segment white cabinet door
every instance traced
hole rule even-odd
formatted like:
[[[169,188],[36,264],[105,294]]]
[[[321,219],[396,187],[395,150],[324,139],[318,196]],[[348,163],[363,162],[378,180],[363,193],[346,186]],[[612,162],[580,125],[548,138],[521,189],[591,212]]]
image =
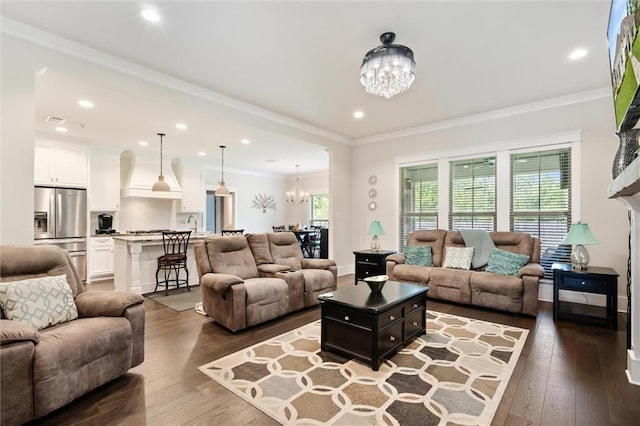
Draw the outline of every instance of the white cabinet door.
[[[181,179],[182,194],[181,209],[181,213],[195,213],[204,212],[204,207],[205,195],[202,170],[200,168],[192,167],[186,167],[182,170]]]
[[[36,141],[34,151],[34,184],[67,187],[86,188],[88,179],[87,176],[87,168],[88,152],[86,146],[46,141]]]
[[[91,157],[89,194],[90,211],[114,211],[119,209],[120,199],[120,159],[119,155],[105,154],[92,154]]]
[[[91,258],[91,271],[90,276],[94,277],[114,274],[113,273],[113,238],[95,238],[91,240],[91,252],[90,250]]]
[[[87,153],[87,147],[79,145],[57,144],[54,147],[54,160],[53,167],[56,185],[60,186],[87,187],[87,162],[88,158]]]
[[[34,184],[50,185],[54,183],[52,170],[51,169],[51,158],[53,155],[53,147],[49,144],[36,144],[34,150]]]

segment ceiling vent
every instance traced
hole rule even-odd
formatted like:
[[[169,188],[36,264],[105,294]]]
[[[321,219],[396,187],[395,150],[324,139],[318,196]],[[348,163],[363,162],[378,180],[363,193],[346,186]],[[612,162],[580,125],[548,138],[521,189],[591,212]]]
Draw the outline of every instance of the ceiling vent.
[[[50,116],[46,116],[48,117],[44,120],[48,123],[59,125],[60,124],[65,124],[63,123],[67,120],[66,119],[57,117]]]

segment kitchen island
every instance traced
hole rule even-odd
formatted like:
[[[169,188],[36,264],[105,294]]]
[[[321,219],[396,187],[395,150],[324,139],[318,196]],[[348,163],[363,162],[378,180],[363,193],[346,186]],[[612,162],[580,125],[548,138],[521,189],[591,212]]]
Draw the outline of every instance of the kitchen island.
[[[164,254],[162,234],[131,235],[123,234],[114,236],[114,283],[116,291],[126,291],[141,294],[150,293],[154,291],[156,284],[157,258]],[[189,272],[189,285],[194,286],[199,284],[198,276],[193,248],[194,242],[220,234],[206,233],[191,233],[187,251],[187,265]],[[184,277],[184,270],[180,275]]]

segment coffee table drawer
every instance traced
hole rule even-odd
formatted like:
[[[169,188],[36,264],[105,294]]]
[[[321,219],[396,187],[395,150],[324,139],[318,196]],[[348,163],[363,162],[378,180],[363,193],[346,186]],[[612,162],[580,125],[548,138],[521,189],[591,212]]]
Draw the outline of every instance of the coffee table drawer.
[[[404,319],[404,339],[406,340],[408,339],[420,331],[424,331],[423,322],[423,318],[424,310],[416,310]]]
[[[389,352],[394,350],[404,343],[402,332],[403,328],[403,321],[397,321],[396,323],[389,326],[385,328],[380,330],[378,337],[378,350],[380,358],[385,357]]]
[[[381,314],[379,318],[378,328],[382,328],[391,323],[397,320],[402,318],[403,309],[402,305],[397,307],[389,310]]]
[[[336,349],[351,355],[358,356],[360,359],[371,360],[371,331],[337,320],[327,318],[324,324],[325,344],[330,349]]]
[[[412,313],[413,311],[418,310],[421,308],[423,309],[427,308],[423,297],[417,297],[407,302],[404,306],[404,313],[405,317]]]
[[[325,309],[324,315],[329,319],[356,325],[359,326],[364,327],[369,330],[373,329],[372,328],[372,316],[365,313],[363,313],[352,311],[349,312],[344,310],[334,308],[334,307],[325,306],[323,309]]]

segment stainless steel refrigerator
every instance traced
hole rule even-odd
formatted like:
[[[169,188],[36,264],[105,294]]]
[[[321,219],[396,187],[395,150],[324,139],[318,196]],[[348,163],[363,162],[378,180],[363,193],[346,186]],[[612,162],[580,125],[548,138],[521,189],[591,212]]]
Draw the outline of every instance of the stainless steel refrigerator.
[[[34,214],[34,232],[35,244],[52,244],[57,245],[69,251],[72,262],[76,268],[82,280],[86,280],[87,270],[86,263],[87,211],[86,190],[82,189],[42,187],[35,187]]]

